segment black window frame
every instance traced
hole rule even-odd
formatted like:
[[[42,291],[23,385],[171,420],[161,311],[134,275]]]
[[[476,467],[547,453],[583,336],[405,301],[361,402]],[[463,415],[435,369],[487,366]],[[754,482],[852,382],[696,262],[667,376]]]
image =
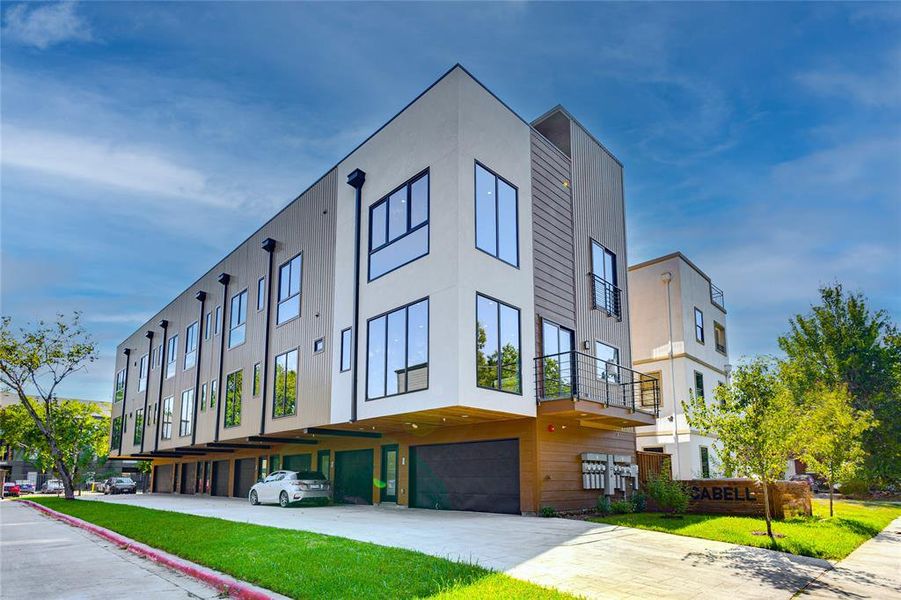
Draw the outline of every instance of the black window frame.
[[[705,344],[705,328],[703,312],[698,307],[694,307],[694,326],[696,343]],[[700,325],[698,322],[698,318],[700,315]]]
[[[420,392],[428,390],[431,382],[430,363],[431,359],[430,336],[431,327],[430,322],[431,312],[429,295],[374,316],[366,321],[366,370],[364,379],[365,385],[365,401],[372,401]],[[370,371],[369,348],[369,339],[370,325],[374,321],[385,317],[386,333],[388,316],[400,311],[405,311],[405,350],[404,354],[405,360],[404,368],[406,391],[371,397],[369,393],[369,375]],[[409,308],[422,302],[426,302],[426,360],[425,364],[427,371],[425,387],[409,390],[409,374],[411,367],[419,367],[422,363],[410,365],[409,328]],[[388,340],[386,334],[385,339],[384,389],[387,393],[388,371]]]
[[[243,368],[232,371],[226,375],[226,381],[224,399],[223,412],[224,428],[228,429],[233,428],[240,427],[243,410]],[[235,386],[234,390],[238,398],[238,406],[237,421],[229,424],[228,415],[228,410],[230,399],[229,395],[230,387],[230,382],[239,372],[241,376],[240,384]]]
[[[340,363],[339,367],[341,372],[346,372],[350,370],[352,365],[352,338],[353,334],[351,326],[341,330],[340,337],[340,355],[339,357]]]
[[[205,316],[204,329],[204,340],[209,340],[211,334],[212,326],[212,311],[207,311]]]
[[[222,306],[217,304],[215,312],[214,335],[218,335],[221,333],[222,323]]]
[[[428,167],[410,178],[404,183],[395,188],[369,207],[368,220],[368,232],[367,281],[372,282],[430,254],[430,240],[431,236],[430,221],[431,214],[430,207],[430,193],[431,185],[430,168]],[[426,248],[424,253],[414,257],[374,277],[372,275],[372,255],[413,234],[423,228],[430,228],[426,237]],[[404,233],[392,239],[390,237],[390,198],[396,193],[406,187],[406,228]],[[424,177],[428,177],[428,183],[426,187],[426,217],[424,221],[412,227],[412,185]],[[385,211],[385,242],[373,248],[373,212],[383,204],[388,204]]]
[[[611,384],[619,384],[622,380],[621,371],[620,367],[623,365],[619,362],[621,359],[621,352],[620,348],[599,339],[595,339],[594,349],[595,353],[595,358],[597,362],[596,367],[596,379]],[[611,372],[606,365],[612,364],[598,356],[599,345],[614,350],[615,354],[614,359],[615,371]],[[598,368],[602,362],[605,364],[604,371],[605,377],[599,377]]]
[[[252,392],[251,397],[255,398],[260,396],[262,391],[262,362],[257,362],[253,364],[252,383]]]
[[[701,478],[706,479],[710,479],[710,467],[709,446],[699,446],[700,461],[701,471]]]
[[[726,334],[726,330],[724,325],[714,320],[714,345],[716,350],[722,354],[727,355]],[[722,344],[720,344],[717,334],[721,332]]]
[[[283,325],[301,317],[303,305],[303,297],[304,253],[301,251],[279,265],[278,270],[278,292],[276,310],[276,327]],[[284,267],[288,267],[289,277],[291,274],[290,264],[299,258],[299,277],[298,292],[295,294],[290,294],[290,279],[289,282],[289,295],[284,298],[281,297],[282,289],[282,275]],[[295,297],[299,298],[297,300],[298,305],[297,314],[284,320],[281,320],[281,306]]]
[[[693,387],[694,389],[694,394],[696,398],[706,399],[706,396],[704,388],[704,380],[703,373],[694,369],[693,373],[694,383]]]
[[[133,430],[133,445],[139,445],[143,439],[143,433],[145,425],[144,420],[144,408],[137,408],[135,412],[135,420]]]
[[[126,385],[126,369],[123,368],[116,373],[114,392],[114,403],[124,400],[125,389]]]
[[[166,362],[164,366],[165,370],[165,379],[173,378],[177,373],[178,334],[175,334],[168,339],[166,343]],[[172,365],[172,371],[170,375],[170,365]]]
[[[300,369],[300,349],[297,347],[287,349],[283,352],[275,356],[273,362],[273,389],[272,412],[272,419],[278,419],[296,416],[299,399]],[[278,385],[278,373],[279,359],[285,358],[285,368],[287,373],[287,356],[293,352],[296,355],[295,360],[295,367],[296,371],[294,397],[294,409],[290,412],[283,412],[278,415],[278,410],[280,403],[285,405],[286,399],[284,397],[280,399]]]
[[[248,288],[245,289],[233,295],[230,300],[229,309],[229,325],[227,345],[227,349],[230,350],[241,346],[246,342],[247,326],[247,301],[249,297]],[[245,319],[233,325],[234,312],[234,305],[236,298],[238,301],[238,319],[241,319],[241,307],[244,306],[243,314]],[[238,343],[232,343],[232,336],[235,331],[243,328],[242,333],[243,339]],[[243,295],[243,302],[241,299]]]
[[[193,416],[194,402],[196,401],[194,388],[189,388],[182,391],[180,406],[179,433],[179,437],[183,437],[191,435],[193,431]],[[186,395],[190,394],[190,407],[186,402]]]
[[[266,277],[259,277],[257,284],[257,312],[261,311],[265,308],[266,290]]]
[[[169,396],[163,399],[162,405],[161,426],[160,430],[161,434],[161,439],[172,439],[172,425],[174,396]]]
[[[474,245],[476,249],[519,270],[521,261],[520,252],[519,203],[519,187],[497,173],[476,158],[474,162],[473,175],[473,193],[474,229]],[[495,215],[495,252],[493,253],[479,246],[478,233],[478,200],[477,171],[479,167],[495,177],[495,189],[494,193]],[[515,191],[515,214],[516,263],[512,263],[499,256],[500,236],[500,230],[498,181],[503,181]]]
[[[523,395],[523,366],[522,343],[522,312],[520,308],[484,293],[476,292],[475,315],[475,344],[476,388],[483,389],[521,396]],[[503,376],[503,364],[499,357],[498,364],[498,388],[479,385],[478,372],[478,338],[479,334],[478,303],[480,297],[498,304],[497,318],[498,328],[498,356],[502,357],[501,332],[500,328],[501,320],[500,309],[501,305],[505,306],[516,311],[518,324],[517,330],[518,348],[518,375],[519,387],[518,391],[505,390],[502,386]]]
[[[186,371],[195,367],[197,362],[197,349],[199,337],[199,321],[195,321],[185,329],[185,352],[183,362],[183,371]],[[189,367],[189,357],[191,357],[192,361]],[[193,341],[192,339],[192,328],[194,328],[193,336]],[[193,348],[191,348],[192,340],[193,342]]]
[[[143,354],[139,360],[139,364],[138,371],[139,375],[138,388],[138,392],[143,392],[147,389],[150,366],[150,358],[147,354]]]

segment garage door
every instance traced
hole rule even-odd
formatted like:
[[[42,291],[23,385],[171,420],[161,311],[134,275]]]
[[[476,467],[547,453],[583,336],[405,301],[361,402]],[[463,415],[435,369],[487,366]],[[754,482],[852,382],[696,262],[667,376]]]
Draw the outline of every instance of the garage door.
[[[298,472],[311,470],[311,454],[307,453],[308,454],[300,454],[283,456],[282,469],[285,470],[294,471]]]
[[[520,514],[519,465],[519,440],[508,440],[432,445],[411,447],[411,503],[413,507]]]
[[[153,476],[153,492],[160,493],[171,493],[173,490],[174,466],[173,464],[168,464],[154,467]]]
[[[213,461],[212,479],[211,490],[213,496],[228,496],[229,462],[228,460]]]
[[[197,471],[197,463],[186,463],[181,465],[181,470],[180,493],[185,494],[194,494],[196,490],[195,490]]]
[[[335,452],[335,467],[334,500],[337,502],[355,504],[371,504],[373,491],[373,449],[366,450],[346,451]]]
[[[246,459],[240,459],[235,461],[235,474],[233,490],[234,497],[247,497],[251,488],[256,482],[256,472],[257,458],[248,458]]]

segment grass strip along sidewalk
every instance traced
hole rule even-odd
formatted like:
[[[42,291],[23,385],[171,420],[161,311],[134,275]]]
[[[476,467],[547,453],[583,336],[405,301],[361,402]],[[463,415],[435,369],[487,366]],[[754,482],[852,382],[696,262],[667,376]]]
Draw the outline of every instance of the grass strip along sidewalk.
[[[275,528],[132,506],[55,498],[28,498],[51,509],[109,529],[130,538],[245,581],[294,598],[439,598],[443,600],[492,597],[518,599],[574,599],[571,595],[523,581],[473,565],[439,558],[412,551],[302,531]]]
[[[592,521],[757,547],[767,548],[799,555],[838,561],[845,557],[865,541],[874,536],[901,514],[901,505],[891,503],[840,501],[835,502],[835,517],[829,518],[828,500],[813,499],[813,517],[797,517],[773,522],[774,533],[778,536],[774,546],[767,536],[753,534],[767,529],[763,518],[689,514],[680,519],[663,519],[659,513],[639,513],[591,518]]]

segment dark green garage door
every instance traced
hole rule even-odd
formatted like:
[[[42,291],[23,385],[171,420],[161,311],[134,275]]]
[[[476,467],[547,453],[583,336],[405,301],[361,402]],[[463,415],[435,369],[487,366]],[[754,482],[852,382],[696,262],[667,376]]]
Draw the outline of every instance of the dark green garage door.
[[[507,440],[430,445],[411,447],[411,503],[413,507],[515,514],[520,514],[519,463],[519,440]]]
[[[233,489],[233,495],[236,497],[247,497],[251,488],[256,482],[257,462],[257,458],[240,459],[235,461],[235,469]]]
[[[366,450],[344,451],[335,452],[335,467],[334,498],[336,502],[356,504],[371,504],[373,491],[373,449]]]
[[[311,454],[307,453],[308,454],[300,454],[283,456],[282,469],[285,470],[298,472],[311,470]]]
[[[219,460],[213,462],[212,472],[211,495],[216,496],[228,496],[229,460]]]

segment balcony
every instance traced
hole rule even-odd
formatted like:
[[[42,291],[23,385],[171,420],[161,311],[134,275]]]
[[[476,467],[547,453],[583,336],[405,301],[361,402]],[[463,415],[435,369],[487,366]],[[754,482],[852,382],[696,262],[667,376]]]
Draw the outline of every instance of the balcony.
[[[622,300],[622,292],[617,286],[594,274],[589,274],[592,286],[592,305],[593,309],[605,311],[609,315],[621,320],[622,316],[621,310]]]
[[[658,414],[660,396],[658,379],[624,366],[604,361],[593,356],[573,351],[535,358],[536,394],[539,404],[539,414],[578,418],[583,425],[605,429],[653,425]]]
[[[724,299],[724,295],[723,290],[715,286],[711,281],[710,286],[710,290],[711,302],[716,306],[725,311]]]

